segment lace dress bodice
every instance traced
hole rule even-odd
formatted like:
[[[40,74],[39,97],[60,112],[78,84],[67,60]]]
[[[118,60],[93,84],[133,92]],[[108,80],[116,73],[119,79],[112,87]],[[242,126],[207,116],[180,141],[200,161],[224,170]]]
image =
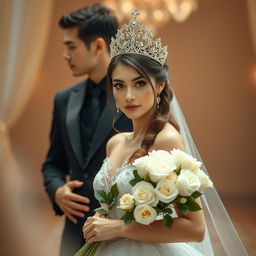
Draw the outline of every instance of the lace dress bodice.
[[[95,177],[93,184],[93,185],[94,190],[104,190],[107,194],[110,190],[112,185],[116,183],[119,191],[119,193],[117,197],[116,204],[111,210],[109,214],[109,218],[116,219],[120,219],[124,213],[123,211],[118,208],[117,207],[119,203],[119,200],[122,196],[123,195],[127,193],[131,193],[132,189],[132,187],[129,183],[130,180],[134,178],[133,175],[134,166],[131,165],[126,162],[122,164],[123,165],[116,169],[114,174],[113,177],[110,177],[111,163],[111,159],[110,157],[106,157],[101,168]]]

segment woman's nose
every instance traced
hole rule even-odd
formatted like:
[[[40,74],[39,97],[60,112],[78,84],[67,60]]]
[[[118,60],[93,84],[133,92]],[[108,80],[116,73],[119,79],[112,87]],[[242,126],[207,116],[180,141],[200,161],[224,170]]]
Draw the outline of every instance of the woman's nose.
[[[134,94],[132,90],[133,89],[128,88],[126,94],[126,100],[129,101],[133,101],[135,98]]]

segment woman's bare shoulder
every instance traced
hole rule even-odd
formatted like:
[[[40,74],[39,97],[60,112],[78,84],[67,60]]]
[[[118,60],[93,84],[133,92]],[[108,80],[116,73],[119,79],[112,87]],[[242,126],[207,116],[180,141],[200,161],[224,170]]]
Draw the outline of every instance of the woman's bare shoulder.
[[[184,151],[185,149],[184,141],[182,136],[180,134],[171,124],[167,123],[161,131],[157,134],[156,138],[152,147],[152,150],[163,150],[170,151],[175,148],[177,148]]]
[[[111,137],[108,141],[106,146],[106,150],[107,156],[109,156],[114,147],[118,144],[124,141],[130,133],[126,132],[122,132],[124,133],[119,133]]]

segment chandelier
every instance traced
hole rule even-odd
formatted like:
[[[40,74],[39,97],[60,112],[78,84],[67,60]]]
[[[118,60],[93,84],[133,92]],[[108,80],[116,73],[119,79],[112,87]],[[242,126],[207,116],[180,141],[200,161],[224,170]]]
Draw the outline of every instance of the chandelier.
[[[140,22],[141,22],[152,28],[155,28],[166,23],[171,19],[173,19],[177,22],[183,22],[189,17],[191,13],[197,10],[198,5],[196,0],[103,0],[103,4],[104,4],[114,10],[116,14],[118,19],[121,23],[125,22],[131,18],[131,12],[137,8],[141,13],[140,18]]]

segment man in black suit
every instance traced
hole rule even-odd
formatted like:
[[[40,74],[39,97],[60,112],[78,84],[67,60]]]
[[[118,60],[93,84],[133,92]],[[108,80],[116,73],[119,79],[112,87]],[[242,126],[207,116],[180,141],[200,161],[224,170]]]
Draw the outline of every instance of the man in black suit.
[[[111,13],[109,9],[100,5],[93,5],[62,16],[59,22],[60,27],[64,29],[64,43],[66,47],[64,57],[74,76],[88,75],[88,79],[59,92],[55,95],[53,118],[50,139],[50,147],[42,169],[45,187],[57,215],[65,214],[66,220],[61,243],[60,255],[71,256],[85,243],[82,234],[82,227],[87,217],[94,214],[93,210],[100,205],[94,197],[92,184],[95,176],[99,170],[106,155],[105,151],[106,141],[116,133],[112,127],[113,114],[106,102],[106,74],[108,65],[110,61],[109,48],[111,37],[116,34],[118,25],[116,19]],[[131,123],[122,113],[117,113],[115,127],[121,131],[129,131],[133,128]],[[112,96],[109,100],[114,104]]]

